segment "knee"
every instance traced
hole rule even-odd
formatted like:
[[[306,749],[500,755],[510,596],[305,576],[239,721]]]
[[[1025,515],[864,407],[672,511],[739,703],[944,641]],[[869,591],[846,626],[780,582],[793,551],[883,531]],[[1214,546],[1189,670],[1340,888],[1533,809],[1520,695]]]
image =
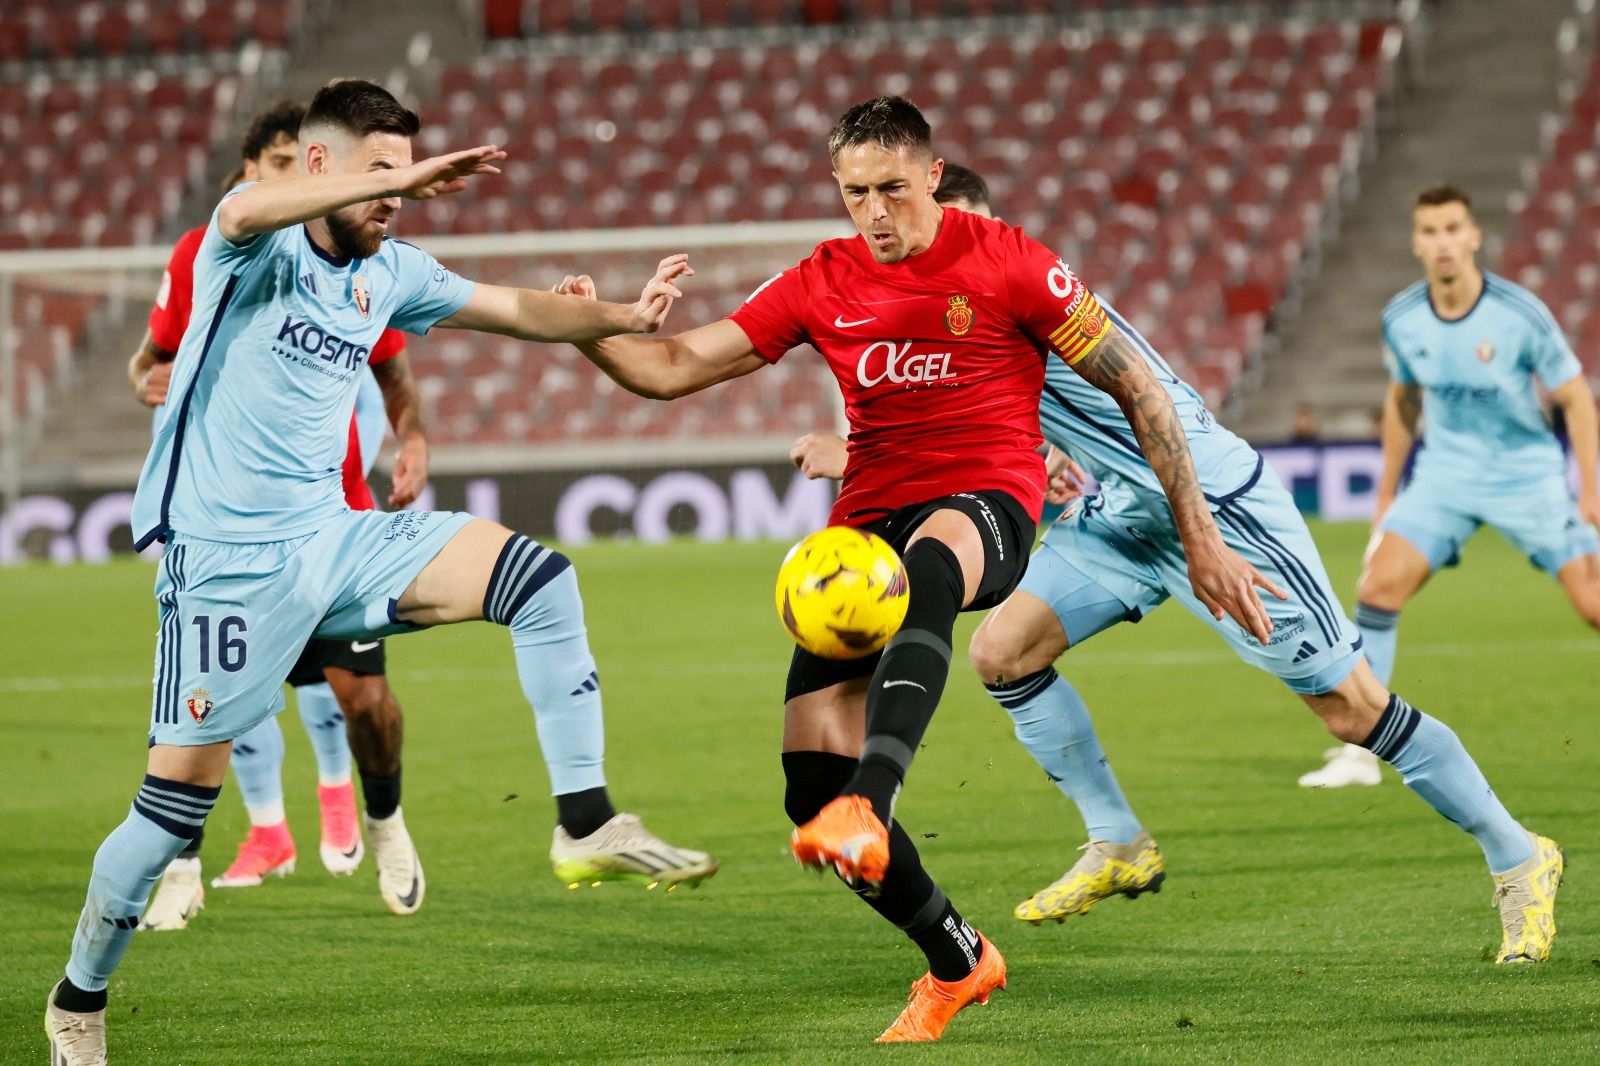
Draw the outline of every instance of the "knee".
[[[985,685],[1013,681],[1023,676],[1021,648],[990,627],[981,625],[971,639],[968,649],[969,661]]]
[[[1360,745],[1370,737],[1384,713],[1390,695],[1384,689],[1381,700],[1374,692],[1370,697],[1364,693],[1357,698],[1336,698],[1320,700],[1315,710],[1330,734],[1342,742]]]
[[[386,679],[381,675],[351,675],[336,682],[329,680],[341,710],[349,721],[381,720],[386,713],[389,693]]]
[[[1396,574],[1381,570],[1369,569],[1363,572],[1358,583],[1357,598],[1359,604],[1390,612],[1399,612],[1409,597],[1410,591]]]
[[[482,607],[483,618],[515,629],[535,628],[554,623],[558,624],[572,614],[582,615],[575,570],[570,559],[561,552],[543,546],[519,533],[508,541],[489,579]]]

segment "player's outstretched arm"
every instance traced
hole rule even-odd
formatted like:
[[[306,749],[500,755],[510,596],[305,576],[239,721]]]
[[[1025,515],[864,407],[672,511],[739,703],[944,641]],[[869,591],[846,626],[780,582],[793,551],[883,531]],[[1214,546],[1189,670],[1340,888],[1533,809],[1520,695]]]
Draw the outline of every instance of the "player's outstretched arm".
[[[488,145],[426,159],[405,167],[381,167],[355,174],[318,174],[260,182],[224,200],[218,210],[218,226],[224,237],[236,243],[253,236],[319,218],[352,204],[394,197],[424,200],[465,190],[470,176],[500,173],[495,164],[507,154],[494,145]]]
[[[387,501],[391,509],[403,508],[414,502],[426,486],[428,475],[428,448],[420,395],[405,352],[401,351],[385,361],[372,366],[372,371],[383,395],[387,416],[399,446],[395,454],[391,490]]]
[[[1212,517],[1189,451],[1186,434],[1170,398],[1134,345],[1109,321],[1105,338],[1072,367],[1088,381],[1114,398],[1124,413],[1149,464],[1161,482],[1184,547],[1193,591],[1217,619],[1229,615],[1265,644],[1271,637],[1271,623],[1255,589],[1264,588],[1282,600],[1288,596],[1225,545]]]
[[[1385,397],[1381,431],[1383,466],[1376,492],[1377,500],[1373,521],[1375,525],[1389,508],[1398,492],[1405,465],[1413,446],[1422,407],[1420,387],[1415,384],[1391,382]]]
[[[659,400],[674,399],[750,373],[765,365],[744,330],[730,319],[726,319],[667,338],[612,337],[602,342],[577,344],[586,357],[622,387],[638,395]],[[592,277],[570,275],[554,288],[557,293],[597,299]],[[652,286],[692,274],[683,255],[662,260]],[[681,295],[674,289],[671,299]],[[670,298],[662,316],[670,309]]]
[[[1562,408],[1572,451],[1578,467],[1579,483],[1578,497],[1580,516],[1588,523],[1600,525],[1600,489],[1597,485],[1597,457],[1600,453],[1600,426],[1597,422],[1596,402],[1594,394],[1586,378],[1581,373],[1551,392],[1551,400]]]

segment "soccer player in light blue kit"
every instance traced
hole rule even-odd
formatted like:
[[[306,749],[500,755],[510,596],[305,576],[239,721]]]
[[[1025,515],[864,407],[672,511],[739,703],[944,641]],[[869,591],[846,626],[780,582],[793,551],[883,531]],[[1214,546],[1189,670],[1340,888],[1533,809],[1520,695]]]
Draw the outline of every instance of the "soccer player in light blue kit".
[[[1563,586],[1579,616],[1600,628],[1600,492],[1597,488],[1597,450],[1600,446],[1594,395],[1558,324],[1538,298],[1504,278],[1480,271],[1474,260],[1482,240],[1465,193],[1447,184],[1422,191],[1413,207],[1413,248],[1426,277],[1397,295],[1382,312],[1385,357],[1392,380],[1386,397],[1383,435],[1384,469],[1379,485],[1374,541],[1358,588],[1356,616],[1374,672],[1386,684],[1395,665],[1398,613],[1439,568],[1456,564],[1463,544],[1483,525],[1491,526]],[[1580,480],[1576,502],[1566,483],[1566,459],[1541,410],[1537,388],[1542,387],[1564,414]],[[1327,766],[1302,778],[1307,785],[1342,784],[1363,758],[1347,749],[1335,752]],[[1401,478],[1424,410],[1426,423],[1409,484],[1400,491]]]
[[[233,739],[282,707],[282,682],[308,637],[360,641],[479,617],[509,627],[523,691],[531,704],[558,802],[607,807],[599,683],[587,642],[576,578],[567,557],[490,521],[445,512],[353,512],[344,504],[339,473],[364,356],[387,324],[421,335],[434,326],[492,332],[528,340],[574,342],[658,329],[679,290],[659,274],[631,306],[463,281],[415,246],[384,238],[402,198],[427,199],[460,191],[477,175],[494,174],[505,153],[492,145],[411,163],[417,117],[376,84],[344,79],[328,84],[311,103],[300,136],[305,176],[241,187],[221,201],[196,258],[194,319],[176,354],[169,407],[141,475],[133,512],[136,543],[166,542],[156,584],[159,617],[148,769],[129,814],[98,849],[65,976],[51,993],[45,1018],[54,1061],[74,1065],[105,1062],[105,991],[159,874],[203,823],[219,793]],[[628,814],[615,814],[590,836],[572,841],[557,827],[551,856],[570,879],[627,876],[694,884],[717,869],[709,856],[668,846]]]
[[[1384,689],[1361,656],[1362,641],[1339,605],[1308,529],[1283,484],[1248,444],[1215,422],[1198,394],[1179,378],[1133,327],[1102,300],[1109,318],[1132,340],[1166,388],[1181,419],[1196,469],[1228,546],[1289,593],[1287,599],[1261,598],[1272,621],[1272,639],[1264,645],[1241,627],[1205,607],[1190,587],[1183,552],[1161,485],[1133,439],[1126,417],[1112,399],[1054,360],[1048,362],[1040,409],[1042,436],[1101,482],[1098,494],[1075,500],[1047,533],[1017,591],[986,617],[973,635],[968,654],[990,692],[1013,719],[1017,738],[1083,815],[1090,839],[1080,860],[1061,878],[1016,906],[1015,917],[1034,923],[1086,913],[1100,899],[1159,890],[1166,876],[1161,851],[1130,808],[1095,734],[1086,704],[1053,664],[1063,653],[1116,623],[1136,621],[1173,597],[1220,634],[1243,660],[1280,678],[1341,739],[1356,742],[1390,762],[1429,804],[1479,841],[1494,875],[1503,928],[1500,962],[1537,962],[1547,957],[1554,932],[1553,900],[1565,860],[1555,842],[1529,833],[1508,814],[1453,731]],[[840,476],[844,465],[843,440],[813,433],[797,441],[790,457],[807,476]],[[968,180],[950,191],[943,202],[987,214],[986,188]],[[1061,462],[1052,453],[1052,498],[1062,503]]]

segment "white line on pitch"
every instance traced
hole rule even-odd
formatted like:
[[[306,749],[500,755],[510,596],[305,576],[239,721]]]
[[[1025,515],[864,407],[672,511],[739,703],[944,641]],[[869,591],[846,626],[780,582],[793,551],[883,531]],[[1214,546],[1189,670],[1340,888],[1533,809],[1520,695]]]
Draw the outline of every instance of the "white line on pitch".
[[[1403,646],[1403,657],[1452,658],[1538,654],[1573,655],[1600,653],[1600,644],[1590,638],[1547,641],[1413,644]],[[1230,650],[1183,650],[1096,653],[1092,648],[1068,654],[1065,665],[1098,666],[1190,666],[1237,661]],[[46,676],[0,678],[0,693],[20,693],[111,690],[149,687],[151,678],[128,675],[82,675],[66,677]],[[500,679],[515,680],[514,669],[509,663],[501,668],[403,668],[390,675],[402,684]],[[650,667],[652,675],[697,676],[770,676],[784,667],[749,663],[679,664]]]

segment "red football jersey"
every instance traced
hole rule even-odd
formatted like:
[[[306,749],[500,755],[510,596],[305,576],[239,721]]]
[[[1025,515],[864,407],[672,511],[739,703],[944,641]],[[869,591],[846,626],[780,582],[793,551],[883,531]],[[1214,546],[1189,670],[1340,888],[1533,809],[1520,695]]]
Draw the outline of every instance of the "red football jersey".
[[[1042,511],[1044,474],[1038,413],[1046,359],[1052,350],[1074,363],[1097,345],[1107,322],[1094,297],[1057,256],[1016,228],[966,212],[945,209],[936,239],[926,251],[894,264],[878,264],[860,236],[823,242],[808,259],[763,284],[731,317],[744,331],[761,357],[773,363],[798,344],[809,342],[822,353],[843,391],[850,429],[847,467],[830,523],[862,525],[902,506],[958,492],[1001,490],[1014,497],[1036,521]]]
[[[202,225],[184,233],[175,244],[148,320],[152,343],[167,353],[176,353],[190,321],[193,291],[193,267],[206,227]],[[352,413],[347,453],[342,468],[342,482],[347,503],[353,510],[374,510],[375,503],[365,479],[365,466],[359,444],[356,420]],[[406,347],[403,335],[398,330],[386,329],[368,355],[368,365],[376,366],[392,358]]]

